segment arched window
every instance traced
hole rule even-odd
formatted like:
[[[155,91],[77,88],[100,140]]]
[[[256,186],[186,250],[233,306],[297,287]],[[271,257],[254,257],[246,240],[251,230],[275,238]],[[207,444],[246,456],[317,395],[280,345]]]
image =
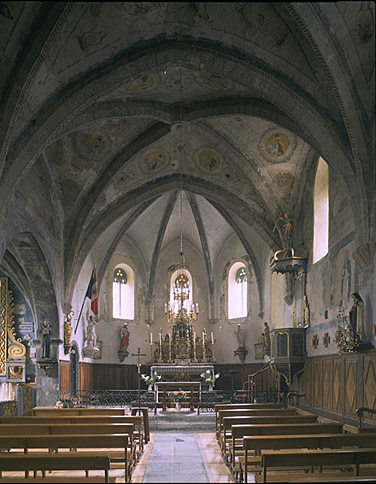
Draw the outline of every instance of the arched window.
[[[240,262],[235,262],[229,270],[228,283],[228,318],[231,319],[243,317],[246,317],[247,313],[247,272],[244,263]]]
[[[113,276],[113,318],[132,320],[134,319],[134,273],[130,267],[123,264],[115,268]]]
[[[328,253],[329,235],[329,192],[328,169],[327,163],[320,157],[318,164],[315,181],[314,192],[314,218],[313,241],[313,263],[315,263],[324,257]]]

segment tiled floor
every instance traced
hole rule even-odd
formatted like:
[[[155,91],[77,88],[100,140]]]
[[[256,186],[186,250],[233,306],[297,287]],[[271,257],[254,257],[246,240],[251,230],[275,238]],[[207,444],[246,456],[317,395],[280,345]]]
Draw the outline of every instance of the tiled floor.
[[[234,483],[235,481],[220,452],[219,446],[214,433],[210,432],[195,433],[164,432],[160,433],[152,433],[150,442],[146,447],[143,455],[132,474],[132,483],[163,482],[228,483]],[[150,471],[151,456],[155,467],[155,458],[159,455],[165,456],[156,474]],[[199,452],[202,455],[197,455],[196,448]]]

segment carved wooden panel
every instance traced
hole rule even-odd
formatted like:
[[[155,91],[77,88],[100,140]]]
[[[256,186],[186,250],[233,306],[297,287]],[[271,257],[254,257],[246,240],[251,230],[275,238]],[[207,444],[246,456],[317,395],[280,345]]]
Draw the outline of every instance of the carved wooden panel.
[[[356,409],[358,406],[357,377],[358,373],[358,358],[347,358],[345,364],[345,415],[351,415],[356,417]]]
[[[305,403],[308,405],[313,405],[312,396],[312,360],[307,360],[305,364],[305,367],[303,375],[304,377],[304,383]]]
[[[312,372],[313,372],[312,376],[313,386],[312,390],[313,394],[313,405],[318,408],[322,409],[322,361],[320,360],[313,361]]]
[[[323,362],[323,408],[327,410],[332,411],[333,403],[332,404],[333,399],[333,395],[332,372],[332,359],[324,359]]]
[[[60,389],[65,391],[69,391],[70,389],[70,363],[69,361],[61,360],[60,363]]]
[[[364,377],[364,401],[363,405],[368,408],[375,409],[376,411],[376,355],[371,356],[364,356],[364,369],[363,373]],[[367,421],[375,423],[376,421],[376,416],[365,412],[364,417],[364,421]]]
[[[333,412],[338,414],[342,414],[343,412],[343,360],[342,358],[338,358],[333,360],[333,385],[332,394],[333,392],[332,404]]]

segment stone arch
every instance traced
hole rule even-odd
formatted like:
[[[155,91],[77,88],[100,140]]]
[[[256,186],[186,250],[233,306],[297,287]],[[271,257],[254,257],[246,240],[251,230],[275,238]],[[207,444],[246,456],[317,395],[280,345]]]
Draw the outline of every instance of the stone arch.
[[[298,94],[275,76],[256,67],[250,58],[246,60],[210,48],[191,45],[186,42],[161,42],[158,46],[144,51],[139,56],[135,54],[132,58],[127,57],[102,68],[74,85],[49,112],[36,122],[35,126],[22,141],[15,152],[11,168],[6,174],[8,191],[4,194],[7,199],[26,168],[56,137],[56,129],[64,123],[69,124],[79,112],[83,111],[105,92],[126,78],[141,75],[153,69],[166,65],[172,61],[184,63],[195,69],[202,64],[215,73],[223,72],[223,63],[229,64],[226,70],[231,79],[247,87],[270,100],[273,105],[285,112],[288,117],[296,120],[303,130],[310,133],[325,160],[341,175],[353,200],[362,200],[362,217],[356,218],[358,239],[364,239],[364,230],[368,224],[364,217],[367,212],[364,198],[360,196],[360,187],[353,181],[354,166],[351,157],[330,124],[308,101],[308,93]]]

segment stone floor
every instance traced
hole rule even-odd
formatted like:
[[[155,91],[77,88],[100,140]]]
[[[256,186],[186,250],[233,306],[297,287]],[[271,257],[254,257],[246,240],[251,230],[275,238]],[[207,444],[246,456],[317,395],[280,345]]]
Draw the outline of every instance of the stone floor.
[[[132,474],[132,483],[231,483],[235,481],[223,459],[214,432],[198,432],[192,433],[185,431],[174,431],[170,432],[152,432],[150,441]]]

